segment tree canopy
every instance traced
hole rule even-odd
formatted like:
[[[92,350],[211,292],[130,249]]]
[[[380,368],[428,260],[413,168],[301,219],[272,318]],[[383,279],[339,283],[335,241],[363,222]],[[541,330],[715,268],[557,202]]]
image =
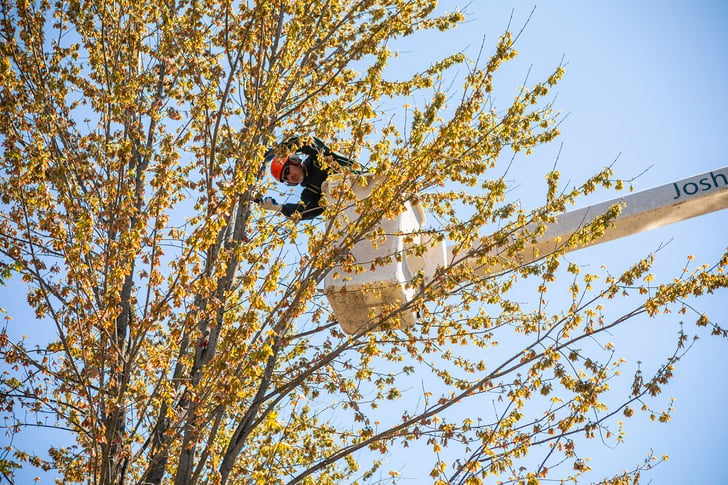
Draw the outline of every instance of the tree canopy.
[[[516,258],[567,206],[599,188],[622,188],[609,166],[575,187],[561,187],[557,170],[545,171],[543,206],[525,209],[508,196],[507,166],[514,153],[526,155],[559,135],[551,94],[565,71],[559,65],[544,79],[521,88],[506,105],[497,105],[493,96],[499,66],[516,56],[514,33],[507,32],[471,59],[459,51],[410,76],[399,75],[391,41],[427,30],[446,31],[465,19],[462,11],[439,12],[435,0],[243,1],[1,1],[0,134],[4,151],[0,171],[0,269],[4,279],[21,277],[36,318],[52,322],[56,332],[44,348],[32,349],[0,332],[2,430],[9,439],[41,423],[73,438],[73,446],[49,445],[49,454],[9,446],[0,462],[0,472],[9,480],[21,465],[58,470],[63,483],[115,484],[342,483],[397,482],[398,472],[382,460],[405,447],[417,451],[432,483],[482,483],[490,477],[512,484],[575,477],[589,469],[578,445],[586,439],[622,440],[620,420],[642,411],[661,422],[671,413],[653,404],[689,343],[687,334],[676,335],[675,351],[654,369],[636,372],[630,389],[609,389],[622,364],[607,332],[642,314],[657,317],[670,309],[693,313],[684,300],[726,287],[728,256],[663,283],[652,281],[650,254],[621,275],[586,273],[576,264],[561,264],[564,250],[600,236],[619,207],[586,226],[559,250],[525,266]],[[394,216],[414,197],[435,217],[419,241],[448,240],[457,256],[428,283],[414,278],[415,299],[394,304],[372,316],[371,332],[343,334],[321,288],[324,277],[338,271],[364,272],[402,254],[373,261],[352,261],[349,250],[360,240],[380,241],[379,221]],[[382,179],[370,197],[360,201],[344,189],[326,203],[324,217],[313,224],[263,212],[254,201],[273,187],[264,159],[265,150],[292,134],[315,135],[358,163],[341,171],[353,183],[366,171]],[[389,330],[405,306],[417,310],[419,324],[403,330]],[[485,266],[504,263],[494,250],[509,256],[502,271],[486,276],[473,272],[469,260]],[[551,287],[568,291],[570,301],[560,310],[546,305]],[[523,305],[511,292],[519,285],[532,284],[535,304]],[[608,479],[608,483],[631,483],[646,465],[637,464],[635,470]],[[708,316],[697,312],[692,323],[726,335]],[[608,306],[626,296],[633,310],[615,316]],[[343,225],[337,215],[354,203],[358,218]],[[481,415],[463,414],[464,404],[483,401]],[[425,250],[425,241],[409,245],[410,254]],[[465,74],[459,87],[449,86],[456,73]]]

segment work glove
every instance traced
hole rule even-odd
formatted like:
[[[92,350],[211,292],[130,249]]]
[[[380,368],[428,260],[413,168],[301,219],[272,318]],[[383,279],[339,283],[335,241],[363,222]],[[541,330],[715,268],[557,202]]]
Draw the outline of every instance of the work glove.
[[[279,205],[274,198],[270,197],[264,197],[261,199],[259,199],[259,203],[262,208],[269,211],[276,211],[276,212],[280,211],[282,207],[280,203]]]
[[[264,160],[266,163],[270,163],[274,158],[275,157],[275,153],[273,149],[272,148],[268,148],[265,153],[264,156]]]

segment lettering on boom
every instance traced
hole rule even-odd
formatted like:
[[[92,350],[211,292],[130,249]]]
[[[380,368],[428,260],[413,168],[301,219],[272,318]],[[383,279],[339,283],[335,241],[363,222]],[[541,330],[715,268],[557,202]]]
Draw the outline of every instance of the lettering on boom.
[[[680,199],[683,195],[691,196],[699,192],[705,192],[719,187],[728,185],[728,176],[724,173],[718,173],[710,172],[709,176],[703,177],[697,182],[673,183],[673,187],[677,195],[672,200]]]

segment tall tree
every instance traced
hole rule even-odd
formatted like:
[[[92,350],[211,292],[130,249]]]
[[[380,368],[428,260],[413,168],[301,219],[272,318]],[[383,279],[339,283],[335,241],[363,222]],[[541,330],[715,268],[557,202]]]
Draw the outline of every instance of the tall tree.
[[[507,197],[508,184],[497,164],[516,152],[528,152],[559,134],[547,95],[564,73],[559,65],[548,79],[520,91],[508,106],[495,106],[491,93],[497,68],[516,55],[512,34],[503,34],[486,62],[473,61],[458,52],[403,80],[391,75],[391,40],[429,29],[447,30],[465,18],[460,12],[435,14],[436,0],[247,1],[2,1],[0,135],[2,139],[0,246],[2,277],[21,276],[37,318],[54,322],[57,333],[44,349],[30,349],[0,333],[0,352],[6,365],[0,398],[9,438],[47,415],[50,425],[74,436],[75,447],[50,448],[50,460],[11,446],[0,464],[6,478],[24,464],[58,469],[64,484],[334,483],[397,480],[397,470],[383,470],[382,457],[404,446],[430,449],[428,471],[436,483],[479,483],[489,475],[521,483],[578,475],[588,468],[577,450],[580,439],[609,433],[614,417],[641,409],[665,421],[670,411],[653,411],[649,401],[671,377],[687,338],[680,334],[675,350],[653,374],[637,373],[627,393],[609,393],[609,380],[620,370],[611,345],[586,344],[641,313],[655,316],[684,298],[725,287],[727,258],[659,287],[650,282],[651,255],[620,276],[583,274],[577,265],[560,268],[560,255],[569,247],[599,236],[619,208],[586,226],[559,250],[528,266],[510,258],[495,276],[478,276],[467,261],[502,265],[493,250],[514,256],[579,195],[615,185],[608,168],[574,189],[559,190],[557,171],[547,173],[544,206],[525,211]],[[402,254],[365,262],[351,260],[349,251],[358,241],[381,239],[380,220],[396,215],[411,197],[418,197],[438,219],[406,252],[423,252],[428,241],[448,239],[462,257],[439,269],[432,282],[417,281],[414,300],[394,303],[373,317],[370,331],[347,337],[319,288],[326,276],[340,270],[366,271]],[[371,196],[361,201],[343,189],[328,204],[322,221],[313,225],[263,213],[254,202],[270,185],[262,155],[279,139],[294,133],[313,133],[359,163],[342,173],[354,180],[366,169],[381,181]],[[572,301],[562,310],[522,306],[509,295],[521,281],[535,280],[538,303],[567,277]],[[404,104],[415,93],[427,103],[406,110],[406,121],[382,112],[382,100]],[[469,73],[456,96],[442,87],[455,66]],[[386,331],[406,308],[418,311],[418,326]],[[627,292],[634,310],[614,317],[604,307]],[[495,403],[479,416],[462,416],[463,404],[486,399]],[[340,225],[339,213],[356,203],[358,218]],[[726,332],[701,314],[696,322],[723,336]],[[629,482],[641,467],[613,481]]]

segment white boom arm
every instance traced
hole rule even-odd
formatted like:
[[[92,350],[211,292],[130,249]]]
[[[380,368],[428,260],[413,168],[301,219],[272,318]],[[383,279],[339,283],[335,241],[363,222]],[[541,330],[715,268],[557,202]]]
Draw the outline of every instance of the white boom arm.
[[[598,244],[656,228],[722,209],[728,208],[728,166],[720,169],[691,177],[676,182],[634,193],[557,216],[556,222],[550,226],[534,245],[528,246],[517,258],[518,264],[527,264],[560,248],[572,234],[606,212],[615,204],[623,205],[621,212],[602,237],[594,241],[590,245]],[[487,268],[476,268],[480,274],[493,274],[502,270],[502,266],[491,266]],[[448,248],[448,261],[452,261],[452,248]],[[567,250],[572,251],[586,246],[577,246]]]
[[[426,280],[431,279],[438,267],[446,266],[464,254],[453,256],[451,247],[446,249],[443,243],[428,246],[428,251],[421,256],[407,255],[406,250],[412,243],[405,243],[403,234],[416,233],[425,224],[425,213],[417,203],[405,202],[405,211],[395,219],[383,220],[381,224],[386,235],[385,241],[375,246],[368,241],[359,242],[351,251],[357,262],[362,263],[398,255],[402,256],[390,259],[390,263],[359,273],[332,272],[325,280],[325,292],[344,331],[351,334],[370,330],[370,322],[380,313],[384,306],[394,303],[403,304],[411,300],[415,290],[407,285],[419,271],[423,271]],[[623,204],[621,212],[603,236],[591,244],[597,244],[655,228],[722,209],[728,208],[728,166],[709,172],[560,215],[536,243],[517,255],[517,264],[527,264],[559,248],[574,233],[616,204]],[[398,312],[396,327],[402,328],[413,325],[417,319],[412,310]],[[473,269],[481,275],[498,273],[504,269],[500,264],[480,268],[473,259]],[[367,197],[374,180],[369,180],[367,185],[355,187],[356,196],[362,199]],[[350,220],[356,219],[355,206],[344,211]],[[339,182],[335,178],[330,185],[329,190]],[[502,248],[494,254],[504,253]]]

